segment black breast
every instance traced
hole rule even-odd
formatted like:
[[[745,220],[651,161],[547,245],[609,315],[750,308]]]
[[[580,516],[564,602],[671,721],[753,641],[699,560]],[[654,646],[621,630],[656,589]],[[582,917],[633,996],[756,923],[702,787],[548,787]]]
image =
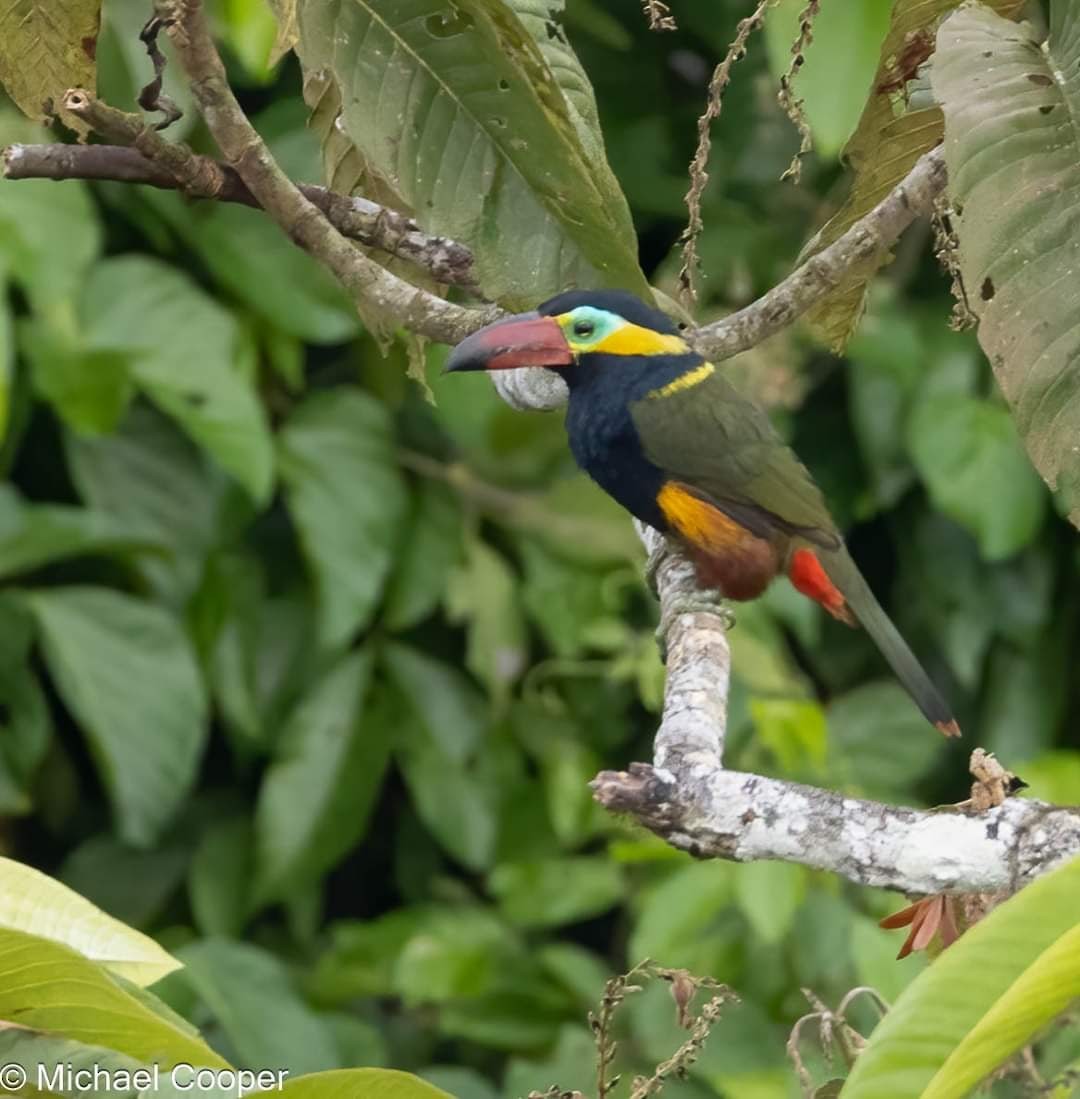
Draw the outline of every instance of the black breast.
[[[577,367],[571,380],[566,425],[571,450],[579,466],[611,496],[634,516],[660,530],[666,530],[667,524],[656,502],[656,497],[666,478],[662,471],[646,458],[629,411],[630,403],[641,396],[642,378],[626,361],[595,362],[600,356],[590,356],[594,361]]]

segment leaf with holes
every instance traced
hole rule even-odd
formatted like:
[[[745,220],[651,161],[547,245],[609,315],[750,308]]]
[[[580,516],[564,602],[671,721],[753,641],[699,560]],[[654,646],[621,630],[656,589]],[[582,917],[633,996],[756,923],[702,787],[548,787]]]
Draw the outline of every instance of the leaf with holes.
[[[0,6],[0,83],[25,114],[36,121],[46,121],[53,113],[67,89],[78,86],[94,88],[96,77],[96,48],[100,22],[101,0],[15,0]]]
[[[561,35],[557,9],[542,12],[535,0],[461,0],[450,8],[443,0],[348,0],[332,5],[308,1],[300,7],[302,55],[318,129],[326,136],[327,178],[334,187],[351,189],[359,180],[368,195],[408,210],[429,230],[457,238],[475,250],[479,280],[488,295],[510,306],[525,305],[567,286],[612,285],[649,293],[637,262],[635,236],[624,197],[605,159],[587,80]],[[534,34],[551,38],[543,50]],[[336,121],[350,140],[342,143]]]
[[[964,8],[941,26],[932,82],[946,116],[946,152],[952,200],[958,209],[959,264],[969,303],[979,320],[978,338],[1007,400],[1031,460],[1050,487],[1059,490],[1074,525],[1080,525],[1080,454],[1075,443],[1080,429],[1080,295],[1076,291],[1080,254],[1080,143],[1074,123],[1080,110],[1080,9],[1060,1],[1053,6],[1049,45],[1040,48],[1029,26],[1009,23],[984,8]]]
[[[895,0],[889,28],[881,47],[877,71],[858,125],[842,154],[854,174],[847,200],[802,251],[801,262],[837,239],[879,202],[907,175],[921,155],[939,143],[942,132],[941,111],[934,105],[912,110],[906,98],[906,86],[933,51],[933,32],[938,20],[958,6],[960,0]],[[806,314],[806,321],[819,339],[840,353],[858,325],[869,280],[873,273],[892,258],[888,253],[876,258],[872,264],[852,271],[825,300]],[[1026,0],[988,0],[988,5],[1006,16],[1017,13]]]

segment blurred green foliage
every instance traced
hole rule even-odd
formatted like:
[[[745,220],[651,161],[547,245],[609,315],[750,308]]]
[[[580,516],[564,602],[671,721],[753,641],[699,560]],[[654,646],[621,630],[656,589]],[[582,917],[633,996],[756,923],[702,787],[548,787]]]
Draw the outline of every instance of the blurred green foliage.
[[[671,1099],[770,1099],[799,1093],[783,1045],[809,986],[831,1004],[857,983],[893,998],[923,963],[892,961],[899,943],[874,924],[899,900],[790,865],[696,864],[592,804],[587,783],[599,768],[648,758],[663,684],[639,549],[627,519],[571,467],[559,417],[512,413],[481,377],[439,378],[443,348],[428,352],[433,405],[405,375],[405,351],[382,355],[335,284],[258,213],[117,184],[0,182],[0,399],[4,485],[0,494],[0,798],[6,852],[55,874],[116,916],[159,937],[187,966],[159,987],[237,1065],[301,1070],[383,1064],[415,1070],[464,1099],[513,1098],[553,1083],[590,1091],[595,1059],[585,1019],[608,977],[646,956],[723,980],[739,991],[688,1081],[670,1085]],[[729,366],[763,400],[821,483],[871,584],[955,704],[968,738],[960,747],[933,737],[862,634],[845,630],[782,585],[737,614],[730,764],[912,805],[966,797],[965,751],[981,743],[1050,799],[1080,801],[1080,746],[1068,717],[1076,703],[1076,540],[1028,463],[972,335],[949,331],[950,295],[918,227],[902,243],[844,360],[788,332]],[[778,280],[844,195],[836,154],[855,124],[885,26],[887,2],[859,0],[857,19],[824,14],[801,89],[820,152],[807,157],[800,188],[777,182],[798,142],[774,97],[798,3],[785,3],[738,67],[718,121],[703,212],[704,316],[743,304]],[[610,162],[631,206],[647,276],[672,291],[689,158],[708,77],[746,6],[733,1],[677,6],[678,32],[650,35],[636,0],[569,0],[564,26],[595,88]],[[322,174],[294,59],[267,66],[275,24],[260,0],[220,0],[213,8],[235,88],[289,173],[313,181]],[[100,53],[102,94],[128,109],[147,69],[134,37],[146,5],[108,0]],[[630,1000],[620,1023],[626,1077],[666,1057],[681,1039],[670,998],[658,987]],[[0,143],[44,138],[10,108],[0,114]],[[204,149],[207,141],[190,109],[177,131]],[[165,89],[190,104],[172,71]]]

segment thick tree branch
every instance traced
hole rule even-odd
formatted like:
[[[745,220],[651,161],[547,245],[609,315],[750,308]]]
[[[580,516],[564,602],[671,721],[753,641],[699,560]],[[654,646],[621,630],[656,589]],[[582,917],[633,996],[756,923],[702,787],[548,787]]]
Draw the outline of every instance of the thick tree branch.
[[[401,280],[358,250],[286,176],[244,113],[229,86],[223,64],[210,33],[201,0],[156,0],[155,8],[191,84],[192,92],[209,130],[229,165],[234,168],[259,204],[295,242],[326,266],[350,292],[362,313],[386,319],[432,339],[452,344],[498,314],[497,309],[469,310]]]
[[[0,172],[7,179],[94,180],[143,184],[162,189],[180,190],[190,198],[207,199],[258,207],[258,202],[232,168],[195,153],[183,144],[168,142],[138,116],[106,108],[108,115],[126,120],[123,129],[113,128],[111,138],[122,143],[113,145],[15,144],[4,148]],[[416,264],[440,282],[475,291],[472,253],[457,241],[423,232],[409,217],[359,196],[343,196],[318,185],[298,184],[300,192],[326,215],[333,226],[347,237]],[[173,159],[174,171],[166,166],[166,157]],[[145,155],[138,148],[152,148]]]
[[[597,800],[611,810],[630,814],[666,841],[697,856],[739,860],[780,859],[835,872],[856,882],[918,894],[1010,891],[1059,862],[1080,853],[1080,807],[1067,808],[1016,798],[983,813],[960,810],[917,811],[848,797],[825,789],[723,769],[723,757],[730,658],[723,615],[697,611],[672,615],[668,636],[668,671],[663,718],[655,740],[654,764],[633,764],[628,772],[602,772],[592,783]],[[656,572],[662,613],[678,607],[694,589],[693,570],[679,554],[669,553]],[[657,532],[641,527],[642,539],[651,552],[663,542]]]

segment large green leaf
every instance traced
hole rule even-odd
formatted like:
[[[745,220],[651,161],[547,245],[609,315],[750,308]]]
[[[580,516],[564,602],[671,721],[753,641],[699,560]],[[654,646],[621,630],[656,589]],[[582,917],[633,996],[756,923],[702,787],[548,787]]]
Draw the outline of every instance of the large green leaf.
[[[58,109],[65,91],[73,87],[94,87],[96,71],[96,43],[99,29],[101,0],[19,0],[0,6],[0,82],[14,101],[30,118],[44,122]]]
[[[336,1046],[329,1028],[302,1000],[294,988],[284,963],[267,951],[250,944],[219,939],[206,939],[186,946],[177,953],[184,964],[184,978],[190,982],[223,1029],[243,1066],[256,1070],[285,1068],[294,1074],[335,1067],[340,1063]]]
[[[103,912],[73,890],[33,868],[6,858],[0,858],[0,927],[28,932],[66,945],[88,958],[140,985],[149,985],[182,964],[168,954],[154,941]]]
[[[1075,124],[1080,114],[1080,9],[1061,0],[1053,5],[1050,40],[1044,52],[1026,25],[1016,26],[981,8],[964,8],[941,26],[932,82],[945,111],[950,195],[958,210],[959,263],[969,303],[979,319],[978,337],[1011,409],[1033,464],[1052,487],[1060,490],[1074,524],[1080,525],[1080,457],[1075,444],[1080,427],[1080,299],[1074,291],[1076,264],[1080,254],[1080,145]]]
[[[105,260],[92,270],[81,302],[86,348],[129,352],[130,368],[136,385],[169,415],[258,501],[266,500],[273,480],[272,446],[266,419],[250,378],[245,377],[238,360],[239,332],[233,317],[173,268],[149,257],[125,256]]]
[[[124,555],[148,549],[161,550],[162,546],[130,523],[102,512],[63,505],[32,504],[24,502],[12,487],[0,484],[0,577],[27,572],[50,563],[77,556],[96,554]]]
[[[226,1068],[226,1063],[191,1031],[170,1018],[167,1012],[150,1007],[149,993],[136,994],[125,988],[102,967],[63,944],[17,930],[0,929],[0,1019],[15,1020],[27,1027],[58,1033],[81,1042],[104,1046],[143,1060],[151,1060],[167,1065],[182,1063]]]
[[[331,73],[337,86],[324,131],[330,135],[328,175],[339,186],[360,185],[374,197],[393,199],[432,231],[454,236],[474,249],[480,281],[487,294],[509,305],[528,304],[569,285],[618,285],[646,294],[649,290],[637,263],[635,238],[626,203],[604,157],[586,80],[566,45],[543,52],[530,29],[553,38],[564,34],[557,21],[558,9],[543,16],[535,0],[464,0],[449,9],[441,0],[341,0],[335,3],[305,1],[300,6],[301,56],[308,74]],[[332,117],[338,101],[342,127],[361,157],[343,148]],[[327,96],[326,79],[311,87],[314,99]],[[342,178],[341,160],[353,162],[352,179]]]
[[[82,436],[68,431],[64,436],[67,465],[80,496],[91,508],[112,518],[113,523],[136,530],[169,552],[141,555],[136,566],[158,592],[178,603],[191,594],[202,574],[207,553],[222,536],[222,505],[229,479],[170,422],[149,405],[141,403],[132,407],[117,431],[106,436]]]
[[[262,900],[315,881],[341,858],[363,835],[389,759],[390,727],[365,719],[364,705],[372,670],[372,656],[367,650],[349,654],[327,673],[300,702],[281,733],[275,759],[264,777],[256,809],[256,891]]]
[[[191,649],[178,622],[162,608],[105,588],[67,587],[30,594],[27,600],[41,631],[46,661],[65,703],[84,729],[114,809],[119,835],[136,846],[152,843],[186,797],[196,773],[207,731],[207,699]]]
[[[836,239],[878,203],[905,177],[922,154],[940,143],[943,117],[937,107],[910,108],[903,94],[903,82],[915,76],[914,67],[928,55],[936,22],[959,4],[961,0],[898,0],[893,4],[889,28],[882,43],[872,88],[856,129],[841,154],[854,173],[850,191],[843,205],[806,246],[800,259],[805,259]],[[822,303],[807,313],[805,318],[816,335],[833,349],[841,352],[857,326],[863,307],[869,277],[892,256],[888,253],[874,259],[872,266],[852,271]],[[1023,7],[1025,0],[989,0],[990,5],[1009,16]]]
[[[411,1074],[391,1069],[369,1068],[354,1068],[314,1073],[303,1077],[286,1080],[277,1094],[292,1099],[356,1099],[361,1096],[365,1099],[452,1099],[446,1092]]]
[[[279,463],[291,511],[316,578],[319,595],[322,637],[328,646],[339,645],[370,622],[391,565],[407,503],[406,491],[398,469],[388,410],[364,392],[341,388],[313,395],[295,410],[280,434]]]
[[[1075,860],[1031,883],[972,928],[911,983],[872,1034],[869,1044],[857,1059],[842,1093],[844,1099],[958,1099],[971,1093],[972,1086],[1006,1061],[1080,993],[1080,927],[1077,923],[1076,898],[1080,889],[1080,860]]]

